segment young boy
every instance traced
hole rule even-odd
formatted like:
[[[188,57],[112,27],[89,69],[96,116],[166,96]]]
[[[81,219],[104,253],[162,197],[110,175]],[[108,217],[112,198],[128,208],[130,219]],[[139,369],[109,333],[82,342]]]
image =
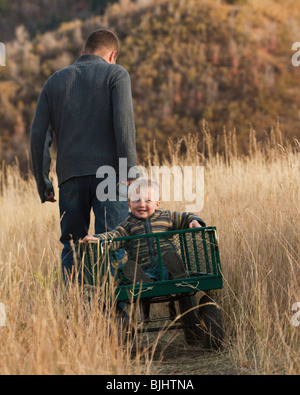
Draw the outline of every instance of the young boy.
[[[91,240],[111,240],[117,237],[123,237],[135,235],[139,235],[205,226],[204,221],[196,215],[192,213],[182,213],[159,209],[160,204],[159,197],[159,186],[157,183],[145,178],[139,178],[130,185],[128,191],[128,204],[131,211],[125,221],[115,228],[113,231],[92,236],[86,236],[83,241],[87,242]],[[160,280],[160,271],[159,267],[156,242],[152,236],[148,238],[139,238],[128,241],[115,243],[114,248],[123,248],[127,251],[128,259],[121,271],[128,280],[138,282],[150,282]],[[164,273],[164,280],[187,277],[182,260],[176,251],[176,247],[172,242],[172,236],[160,238],[160,245],[161,249]]]

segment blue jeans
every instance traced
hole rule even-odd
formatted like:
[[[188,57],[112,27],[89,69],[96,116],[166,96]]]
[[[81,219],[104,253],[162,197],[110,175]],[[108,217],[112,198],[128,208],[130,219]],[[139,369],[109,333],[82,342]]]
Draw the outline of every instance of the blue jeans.
[[[158,262],[158,258],[156,257],[152,257],[153,260],[157,262],[149,263],[148,265],[144,265],[143,268],[144,271],[146,275],[155,281],[168,280],[169,278],[169,273],[164,264],[163,263],[162,269],[163,267],[163,278],[161,279],[160,271],[160,267]]]
[[[110,201],[101,202],[97,199],[96,192],[97,187],[103,180],[103,178],[98,178],[94,175],[88,176],[74,177],[66,181],[60,185],[59,198],[61,234],[60,240],[63,245],[62,256],[62,265],[64,282],[71,275],[74,266],[73,251],[72,246],[70,242],[73,241],[76,249],[78,241],[86,236],[89,232],[91,208],[95,216],[95,234],[113,230],[119,223],[124,221],[128,213],[128,205],[126,201]]]

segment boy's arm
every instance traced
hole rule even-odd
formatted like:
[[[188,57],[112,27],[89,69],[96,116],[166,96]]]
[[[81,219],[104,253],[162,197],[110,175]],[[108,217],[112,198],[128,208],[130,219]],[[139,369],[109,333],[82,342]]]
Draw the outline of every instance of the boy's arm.
[[[198,216],[196,214],[192,213],[182,212],[184,213],[176,212],[171,212],[171,220],[173,225],[173,229],[176,230],[191,228],[198,227],[198,226],[202,227],[206,226],[205,222]]]
[[[106,241],[116,239],[114,238],[129,236],[129,234],[125,228],[121,225],[119,225],[113,230],[112,231],[99,234],[96,234],[93,236],[86,235],[82,242],[94,241],[98,241],[99,239],[102,241]],[[122,247],[121,246],[121,242],[119,242],[117,248],[115,245],[115,249]]]
[[[96,237],[98,240],[99,238],[102,240],[111,240],[118,237],[122,237],[129,236],[129,235],[125,228],[120,224],[113,230],[112,231],[99,234],[95,234],[94,237]]]

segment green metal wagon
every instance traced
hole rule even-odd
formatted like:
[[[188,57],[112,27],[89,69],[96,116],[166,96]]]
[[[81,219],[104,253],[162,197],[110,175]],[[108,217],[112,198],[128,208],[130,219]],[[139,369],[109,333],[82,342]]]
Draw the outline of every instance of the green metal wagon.
[[[211,297],[211,291],[221,289],[223,285],[217,233],[215,226],[197,228],[117,238],[107,241],[91,242],[87,245],[81,243],[79,250],[83,268],[84,285],[96,288],[104,282],[109,285],[110,276],[116,278],[116,273],[122,273],[115,266],[118,262],[117,256],[120,243],[126,247],[134,240],[141,238],[152,238],[155,244],[155,251],[160,271],[160,280],[147,283],[136,284],[123,282],[121,277],[114,289],[115,296],[118,302],[124,302],[128,304],[137,303],[142,307],[141,311],[143,322],[151,323],[150,305],[158,303],[167,303],[168,307],[170,324],[168,330],[183,329],[187,344],[194,344],[200,340],[206,349],[213,349],[221,347],[223,338],[223,328],[221,310],[215,298]],[[171,240],[185,267],[186,277],[178,279],[163,280],[163,263],[161,246],[166,239]],[[161,330],[161,327],[154,327],[148,326],[142,330],[148,332]],[[121,263],[126,262],[126,253]]]

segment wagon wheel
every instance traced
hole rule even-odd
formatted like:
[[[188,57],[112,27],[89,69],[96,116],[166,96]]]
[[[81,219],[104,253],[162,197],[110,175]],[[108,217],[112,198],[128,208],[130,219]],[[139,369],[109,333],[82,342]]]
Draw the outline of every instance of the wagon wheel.
[[[203,340],[203,345],[205,349],[219,349],[222,345],[223,340],[224,336],[224,330],[223,326],[221,310],[215,299],[206,295],[200,298],[199,306],[199,314],[201,321],[201,325],[203,332],[202,338]]]
[[[200,341],[202,336],[202,332],[200,328],[201,324],[201,321],[197,311],[195,298],[190,296],[184,296],[179,299],[179,307],[183,324],[187,326],[187,328],[184,328],[184,334],[187,344],[192,345]]]

